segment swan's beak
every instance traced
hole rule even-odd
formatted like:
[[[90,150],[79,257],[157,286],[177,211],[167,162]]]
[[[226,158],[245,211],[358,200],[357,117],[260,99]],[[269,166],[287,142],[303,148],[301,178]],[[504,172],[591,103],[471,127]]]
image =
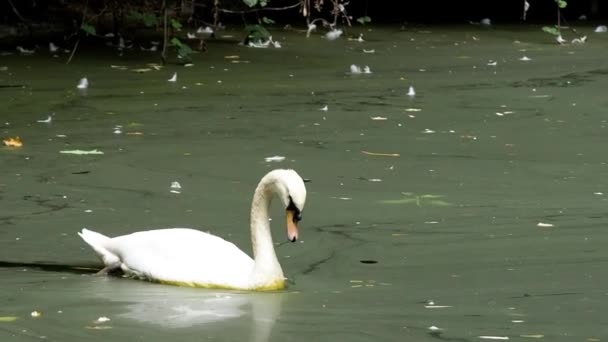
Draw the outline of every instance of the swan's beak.
[[[297,218],[296,215],[297,215],[293,210],[287,209],[286,212],[287,226],[288,240],[292,242],[294,242],[297,240],[298,236]]]

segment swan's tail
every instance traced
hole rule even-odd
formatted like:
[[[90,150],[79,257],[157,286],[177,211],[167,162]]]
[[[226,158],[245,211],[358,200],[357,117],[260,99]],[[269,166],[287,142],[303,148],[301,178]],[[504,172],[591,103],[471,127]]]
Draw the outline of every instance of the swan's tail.
[[[96,232],[83,228],[81,232],[78,232],[78,234],[87,244],[93,248],[93,249],[102,260],[106,266],[115,265],[121,261],[118,256],[108,250],[108,246],[111,238]]]

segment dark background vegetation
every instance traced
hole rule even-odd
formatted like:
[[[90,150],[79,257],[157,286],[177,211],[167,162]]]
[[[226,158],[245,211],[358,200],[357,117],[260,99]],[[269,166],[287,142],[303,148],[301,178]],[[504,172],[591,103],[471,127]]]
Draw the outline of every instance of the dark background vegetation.
[[[518,22],[522,16],[523,0],[481,0],[443,1],[421,0],[351,0],[348,6],[349,13],[355,18],[365,15],[371,17],[374,23],[401,23],[406,22],[435,24],[446,23],[462,23],[483,18],[491,18],[493,22]],[[163,1],[120,0],[0,0],[0,24],[9,25],[16,25],[24,19],[38,23],[50,21],[54,22],[69,21],[76,10],[86,2],[90,8],[100,8],[108,4],[128,5],[136,9],[139,5],[142,9],[156,2],[159,8]],[[571,0],[562,12],[564,19],[572,21],[584,14],[591,20],[600,20],[608,17],[608,0]],[[528,21],[537,22],[552,22],[555,18],[555,0],[528,0],[531,5],[528,15]],[[296,8],[284,11],[273,11],[261,12],[265,15],[271,17],[279,23],[305,24]],[[213,0],[196,0],[199,16],[211,21]],[[239,0],[225,0],[220,2],[222,7],[237,10],[244,10],[248,8]],[[295,4],[300,0],[270,0],[268,7],[280,7]],[[244,17],[240,14],[222,13],[222,22],[240,22]],[[24,18],[19,18],[12,9],[13,5]],[[325,0],[325,6],[330,8],[330,0]]]
[[[357,12],[355,8],[365,9],[365,4],[369,3],[368,10],[370,16],[378,21],[394,22],[403,21],[408,21],[426,23],[455,23],[473,20],[477,21],[482,18],[489,18],[497,22],[515,22],[520,21],[523,11],[523,0],[478,0],[446,1],[419,1],[405,0],[401,1],[379,0],[359,1],[351,2],[351,12]],[[584,13],[590,19],[599,19],[608,17],[608,0],[570,0],[567,7],[561,11],[566,19],[574,20]],[[556,12],[556,3],[552,0],[528,0],[530,7],[527,20],[535,22],[551,22],[555,20]]]
[[[206,46],[201,38],[200,42],[184,41],[182,26],[193,28],[207,25],[217,28],[221,22],[237,29],[243,28],[247,38],[258,37],[263,41],[271,35],[264,26],[283,27],[287,25],[294,27],[306,27],[307,21],[322,25],[314,19],[323,19],[338,26],[346,26],[348,21],[337,9],[337,4],[345,4],[352,25],[359,25],[356,20],[370,17],[373,25],[392,24],[434,25],[466,24],[488,18],[495,24],[522,24],[524,0],[482,0],[442,1],[420,0],[212,0],[0,0],[0,48],[4,49],[19,45],[41,47],[51,40],[72,48],[73,55],[81,41],[84,45],[101,42],[90,37],[99,37],[110,32],[132,41],[146,33],[163,37],[162,50],[162,60],[166,61],[168,49],[177,49],[180,57],[187,57],[192,49],[205,50]],[[566,0],[568,5],[560,10],[560,26],[580,25],[579,17],[584,14],[591,24],[606,24],[603,20],[608,19],[608,0]],[[528,0],[530,6],[525,23],[547,25],[551,27],[557,23],[557,0]],[[262,2],[267,1],[267,6],[247,7],[246,2]],[[306,19],[302,14],[302,4],[307,4],[310,16]]]

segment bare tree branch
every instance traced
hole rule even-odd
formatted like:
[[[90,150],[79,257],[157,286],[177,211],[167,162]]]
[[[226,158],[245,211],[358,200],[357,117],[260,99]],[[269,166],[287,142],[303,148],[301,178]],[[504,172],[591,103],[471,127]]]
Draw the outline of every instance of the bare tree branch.
[[[13,0],[8,0],[8,2],[12,8],[13,11],[18,18],[24,22],[29,23],[29,20],[27,20],[22,16],[21,15],[17,9],[14,5],[12,1]]]
[[[242,14],[258,12],[265,11],[281,11],[296,8],[301,5],[301,1],[295,4],[282,7],[264,7],[245,10],[231,10],[219,7],[219,2],[216,3],[218,13],[219,12],[234,14]],[[200,6],[202,5],[198,5],[196,6]]]

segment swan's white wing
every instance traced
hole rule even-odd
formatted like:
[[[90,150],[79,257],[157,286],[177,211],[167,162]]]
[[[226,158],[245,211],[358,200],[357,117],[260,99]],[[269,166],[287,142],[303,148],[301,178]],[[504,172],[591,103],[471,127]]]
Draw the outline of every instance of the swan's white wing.
[[[182,285],[209,287],[229,287],[242,288],[248,284],[254,264],[253,260],[232,243],[213,235],[196,230],[183,228],[172,228],[138,232],[113,238],[103,241],[103,248],[120,259],[120,266],[126,273],[140,277],[161,282]],[[102,256],[102,260],[112,259]],[[97,251],[96,246],[91,246]]]

